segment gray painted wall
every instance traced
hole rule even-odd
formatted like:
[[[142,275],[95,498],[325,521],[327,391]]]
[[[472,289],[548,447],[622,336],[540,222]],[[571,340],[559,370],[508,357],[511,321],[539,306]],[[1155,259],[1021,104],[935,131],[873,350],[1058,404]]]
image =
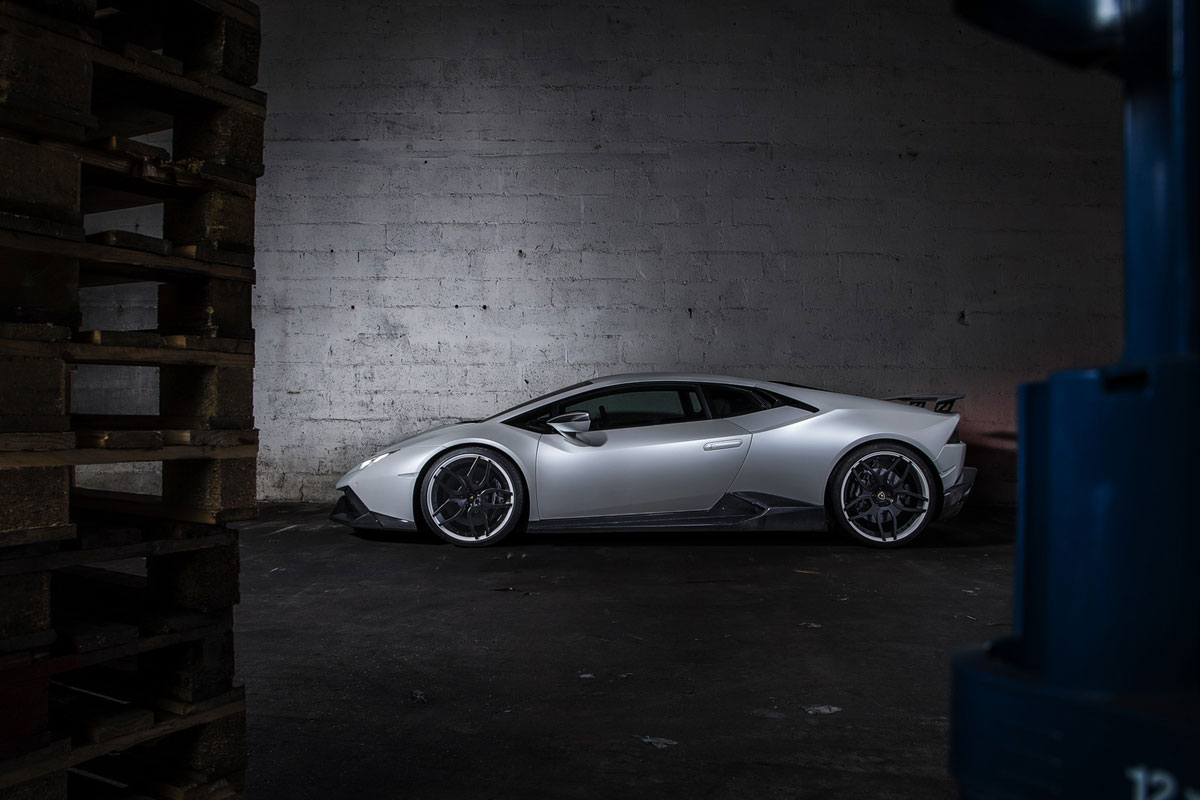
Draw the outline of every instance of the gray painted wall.
[[[1121,229],[1119,89],[1111,78],[1068,70],[980,33],[955,19],[944,0],[817,3],[507,3],[482,1],[386,3],[264,0],[263,87],[269,94],[265,177],[258,183],[257,418],[262,434],[259,486],[263,499],[330,500],[335,477],[377,447],[432,424],[479,416],[571,381],[611,372],[685,369],[792,380],[870,395],[929,390],[964,390],[967,437],[1015,429],[1015,385],[1059,367],[1112,361],[1119,353]]]

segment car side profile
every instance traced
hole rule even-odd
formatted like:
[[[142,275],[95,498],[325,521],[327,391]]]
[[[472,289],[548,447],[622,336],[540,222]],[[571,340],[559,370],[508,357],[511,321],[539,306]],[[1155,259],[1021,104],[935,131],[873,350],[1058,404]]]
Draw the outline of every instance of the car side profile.
[[[965,448],[956,433],[960,417],[950,409],[958,396],[909,396],[897,402],[833,393],[786,383],[704,375],[646,374],[600,377],[533,399],[484,420],[465,422],[416,434],[376,453],[345,474],[336,485],[343,492],[330,518],[359,529],[410,531],[427,530],[458,546],[492,546],[518,531],[617,530],[632,532],[654,530],[818,530],[831,526],[863,544],[885,548],[910,543],[934,520],[956,515],[973,486],[976,470],[964,466]],[[940,410],[920,407],[930,399]]]

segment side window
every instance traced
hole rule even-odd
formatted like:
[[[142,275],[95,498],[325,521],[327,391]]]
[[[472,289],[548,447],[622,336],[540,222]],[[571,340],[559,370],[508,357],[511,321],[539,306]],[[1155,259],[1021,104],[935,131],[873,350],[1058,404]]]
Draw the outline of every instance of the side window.
[[[752,390],[740,387],[721,385],[704,385],[704,392],[713,418],[721,418],[734,417],[763,410],[771,406]]]
[[[670,388],[655,388],[642,389],[624,389],[605,394],[594,395],[563,404],[560,412],[587,411],[593,419],[593,430],[609,430],[622,428],[682,422],[705,418],[696,389],[690,387]]]

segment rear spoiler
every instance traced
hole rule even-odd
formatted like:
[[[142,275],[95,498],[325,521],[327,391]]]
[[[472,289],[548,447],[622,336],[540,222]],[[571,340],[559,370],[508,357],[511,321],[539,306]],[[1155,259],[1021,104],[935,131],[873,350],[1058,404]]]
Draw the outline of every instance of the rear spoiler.
[[[929,403],[933,403],[933,411],[943,413],[951,413],[955,402],[966,395],[961,393],[954,394],[920,394],[902,395],[884,398],[889,401],[903,402],[918,407],[927,408]]]

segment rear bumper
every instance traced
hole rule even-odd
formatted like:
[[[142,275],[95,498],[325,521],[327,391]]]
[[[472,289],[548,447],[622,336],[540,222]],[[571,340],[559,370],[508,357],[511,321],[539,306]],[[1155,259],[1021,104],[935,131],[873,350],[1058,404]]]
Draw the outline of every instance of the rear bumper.
[[[413,532],[418,530],[414,522],[372,512],[368,509],[351,489],[345,488],[342,495],[336,503],[329,519],[357,529]]]
[[[958,482],[945,491],[943,498],[941,519],[951,519],[960,512],[963,504],[973,488],[977,472],[977,468],[965,467],[961,470]]]

